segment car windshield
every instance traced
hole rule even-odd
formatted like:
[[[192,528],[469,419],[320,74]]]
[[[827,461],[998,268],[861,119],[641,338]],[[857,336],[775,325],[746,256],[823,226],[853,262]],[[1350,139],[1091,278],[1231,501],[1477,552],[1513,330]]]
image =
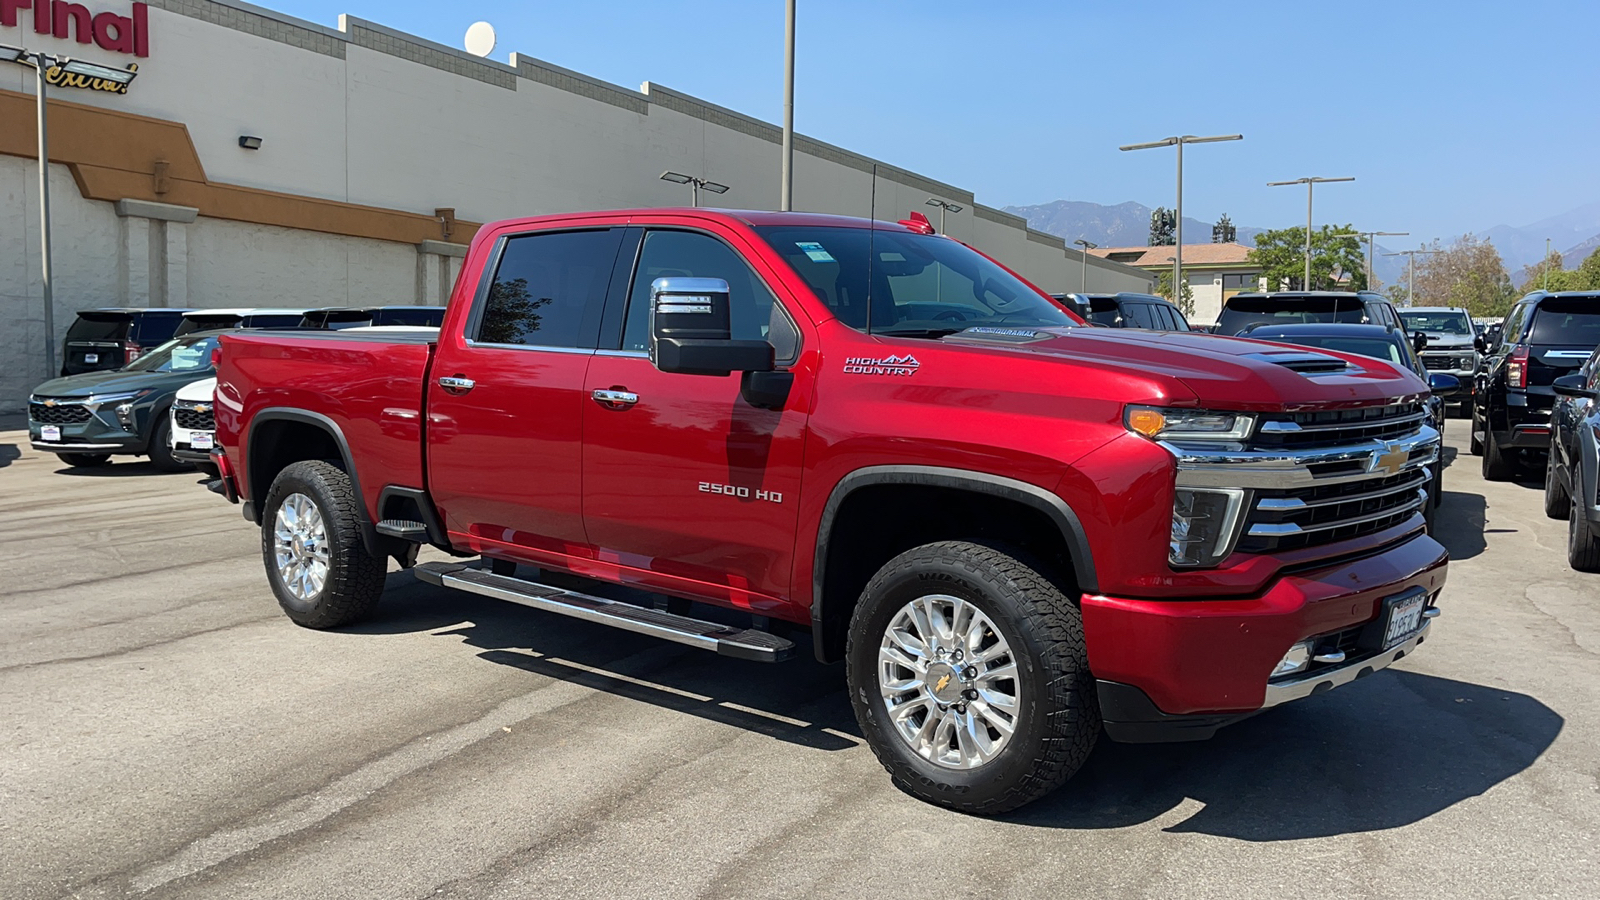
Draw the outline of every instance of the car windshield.
[[[1600,344],[1600,299],[1557,299],[1544,300],[1537,308],[1528,342],[1538,344],[1567,344],[1591,347]]]
[[[1465,312],[1410,312],[1402,310],[1398,312],[1407,330],[1459,335],[1468,335],[1472,333],[1470,321]]]
[[[125,367],[124,371],[163,372],[202,372],[211,370],[211,353],[218,343],[218,337],[214,335],[198,339],[185,338],[172,340],[143,355]]]
[[[1362,302],[1354,297],[1236,297],[1228,300],[1219,318],[1217,334],[1236,335],[1254,326],[1265,325],[1348,323],[1360,324],[1367,321]]]
[[[1317,348],[1371,357],[1402,366],[1409,365],[1398,343],[1377,338],[1365,338],[1323,335],[1268,336],[1257,337],[1257,339]]]
[[[1010,272],[959,242],[940,236],[836,226],[772,226],[756,230],[846,325],[873,333],[935,337],[982,325],[1010,325],[1040,327],[1067,327],[1079,324],[1064,309]]]

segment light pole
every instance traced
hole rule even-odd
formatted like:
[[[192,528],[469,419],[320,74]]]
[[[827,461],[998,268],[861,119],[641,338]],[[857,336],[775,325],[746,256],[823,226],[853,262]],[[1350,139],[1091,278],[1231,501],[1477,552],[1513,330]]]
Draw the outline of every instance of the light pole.
[[[1408,256],[1407,292],[1406,307],[1415,306],[1414,279],[1415,255],[1420,254],[1430,254],[1444,252],[1440,250],[1434,250],[1418,249],[1383,254],[1387,256],[1398,256],[1403,255]]]
[[[47,370],[53,378],[57,373],[54,338],[53,271],[51,251],[51,214],[48,179],[47,81],[49,71],[59,68],[62,72],[110,81],[122,85],[130,83],[137,74],[136,70],[115,68],[0,44],[0,61],[8,61],[32,67],[36,75],[37,136],[40,197],[42,294],[44,313],[44,332]]]
[[[945,224],[945,215],[947,212],[952,213],[960,213],[964,208],[963,206],[936,198],[927,198],[926,205],[939,208],[940,212],[940,218],[939,231],[942,235],[946,233]]]
[[[717,194],[723,194],[730,190],[728,186],[701,178],[671,171],[667,171],[660,176],[660,180],[681,184],[689,184],[692,189],[692,206],[699,207],[699,194],[702,189]]]
[[[1174,296],[1181,296],[1182,286],[1183,164],[1183,148],[1184,144],[1243,140],[1243,134],[1224,135],[1200,137],[1191,135],[1175,136],[1152,142],[1120,146],[1120,151],[1128,151],[1168,146],[1177,147],[1176,212],[1174,271],[1173,286]]]
[[[784,104],[784,120],[782,136],[782,164],[780,210],[789,212],[792,208],[793,174],[793,146],[794,128],[793,124],[796,16],[796,0],[787,0],[786,7]]]
[[[1379,236],[1408,236],[1410,233],[1376,232],[1357,232],[1358,237],[1366,239],[1368,247],[1365,261],[1367,290],[1371,290],[1373,282],[1372,267],[1372,260],[1374,252],[1374,237]]]
[[[1081,247],[1081,269],[1080,292],[1087,294],[1086,281],[1087,258],[1090,250],[1097,248],[1099,245],[1084,239],[1077,239],[1073,243]]]
[[[1548,291],[1548,278],[1551,266],[1549,260],[1551,249],[1551,239],[1547,238],[1546,254],[1543,266],[1544,269],[1542,290]]]
[[[1338,177],[1334,178],[1318,177],[1306,177],[1289,181],[1268,183],[1268,186],[1282,186],[1300,184],[1306,184],[1308,193],[1308,203],[1307,208],[1308,214],[1305,247],[1305,272],[1303,289],[1308,291],[1312,290],[1311,279],[1311,271],[1312,249],[1311,239],[1312,223],[1312,198],[1315,183],[1346,182],[1354,181],[1355,177]]]

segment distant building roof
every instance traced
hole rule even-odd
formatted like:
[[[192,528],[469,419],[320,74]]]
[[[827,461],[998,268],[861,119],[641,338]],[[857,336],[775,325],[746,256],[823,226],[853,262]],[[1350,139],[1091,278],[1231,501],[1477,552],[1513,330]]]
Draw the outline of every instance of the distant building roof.
[[[1207,243],[1183,245],[1184,267],[1249,266],[1247,258],[1251,248],[1237,243]],[[1172,265],[1175,247],[1168,245],[1161,246],[1115,247],[1102,247],[1090,251],[1092,255],[1139,268],[1159,268]]]

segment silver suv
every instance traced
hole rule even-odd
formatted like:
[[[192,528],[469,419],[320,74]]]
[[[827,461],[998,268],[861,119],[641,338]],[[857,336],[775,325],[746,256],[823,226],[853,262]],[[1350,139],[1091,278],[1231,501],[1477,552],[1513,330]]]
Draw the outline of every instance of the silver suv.
[[[1453,375],[1465,384],[1471,384],[1482,359],[1473,346],[1478,333],[1469,313],[1465,308],[1445,307],[1409,307],[1397,310],[1407,332],[1425,334],[1428,342],[1420,348],[1420,358],[1428,371]],[[1470,400],[1463,399],[1463,409],[1470,405]]]

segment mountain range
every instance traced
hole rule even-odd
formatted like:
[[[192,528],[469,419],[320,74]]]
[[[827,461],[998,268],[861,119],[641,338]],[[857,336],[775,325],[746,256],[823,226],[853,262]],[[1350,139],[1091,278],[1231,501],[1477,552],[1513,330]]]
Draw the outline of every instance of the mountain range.
[[[1550,239],[1552,248],[1563,252],[1563,268],[1572,269],[1600,246],[1600,202],[1588,204],[1522,227],[1499,225],[1475,233],[1495,245],[1514,284],[1521,286],[1523,267],[1538,263],[1545,255],[1546,238]],[[1109,206],[1086,201],[1059,200],[1043,204],[1004,207],[1006,211],[1026,218],[1031,227],[1071,240],[1086,239],[1103,247],[1144,246],[1148,239],[1151,208],[1133,201]],[[1374,273],[1383,284],[1405,280],[1405,257],[1382,255],[1390,251],[1380,244],[1375,247]],[[1183,221],[1185,244],[1210,242],[1212,224],[1186,216]],[[1236,242],[1253,247],[1255,236],[1267,229],[1236,224]]]

